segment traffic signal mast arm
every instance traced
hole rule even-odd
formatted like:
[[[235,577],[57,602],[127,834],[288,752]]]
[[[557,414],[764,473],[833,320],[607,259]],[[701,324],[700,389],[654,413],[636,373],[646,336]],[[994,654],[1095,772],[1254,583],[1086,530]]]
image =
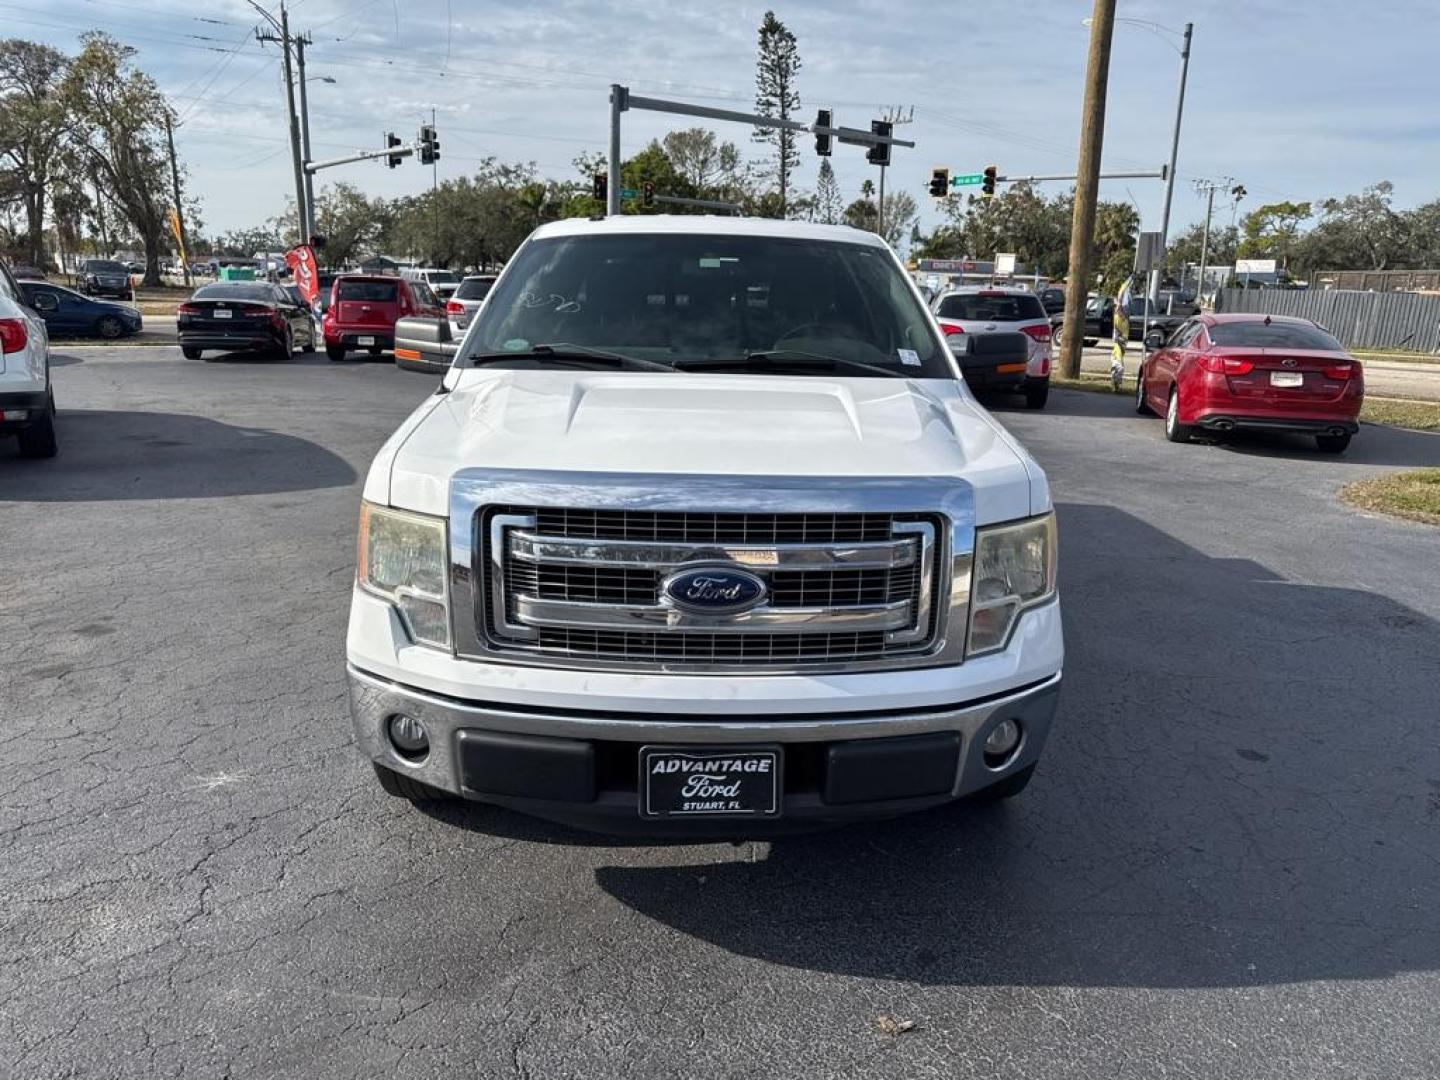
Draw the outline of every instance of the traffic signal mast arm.
[[[305,163],[306,171],[313,174],[319,170],[360,161],[391,157],[408,157],[417,153],[418,147],[415,143],[408,146],[397,146],[371,151],[359,151],[352,155],[323,161]]]

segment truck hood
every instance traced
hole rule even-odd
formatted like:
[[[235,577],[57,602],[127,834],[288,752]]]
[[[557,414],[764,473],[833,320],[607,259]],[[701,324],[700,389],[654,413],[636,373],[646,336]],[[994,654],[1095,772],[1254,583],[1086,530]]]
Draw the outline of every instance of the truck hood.
[[[450,476],[460,468],[635,473],[842,477],[960,476],[974,487],[977,524],[1024,517],[1050,508],[1044,476],[1025,451],[956,381],[701,374],[598,373],[464,370],[446,376],[452,392],[427,399],[383,448],[366,483],[366,499],[439,516],[446,512]]]

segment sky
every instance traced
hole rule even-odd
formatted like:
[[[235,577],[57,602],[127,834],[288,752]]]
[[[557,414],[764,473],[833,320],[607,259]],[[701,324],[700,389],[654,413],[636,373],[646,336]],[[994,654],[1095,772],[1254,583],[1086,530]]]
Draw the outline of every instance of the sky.
[[[307,53],[313,149],[317,160],[378,146],[386,129],[410,139],[434,109],[441,142],[440,179],[466,174],[484,157],[533,162],[544,176],[576,179],[572,159],[607,147],[609,83],[620,82],[637,94],[747,111],[753,108],[756,36],[766,5],[682,0],[648,3],[593,0],[292,0],[291,27],[314,36]],[[1118,0],[1103,158],[1106,171],[1156,170],[1168,157],[1180,64],[1178,41],[1184,18],[1195,23],[1170,232],[1174,234],[1205,215],[1196,180],[1234,178],[1249,191],[1238,213],[1270,201],[1317,199],[1354,192],[1380,179],[1393,181],[1397,207],[1440,198],[1440,68],[1435,49],[1435,0],[1193,0],[1187,5],[1151,0]],[[918,145],[895,149],[886,187],[908,189],[921,205],[923,229],[941,220],[925,189],[936,165],[964,174],[995,164],[1002,175],[1069,174],[1075,169],[1091,4],[1078,0],[988,0],[775,0],[773,9],[799,39],[801,120],[828,106],[840,125],[864,128],[888,108],[914,106],[914,122],[896,131]],[[253,40],[261,16],[243,0],[0,0],[5,33],[76,50],[80,33],[99,28],[137,49],[136,63],[152,75],[181,114],[175,138],[208,234],[260,224],[278,212],[293,189],[279,48]],[[766,153],[742,126],[632,110],[624,116],[622,151],[626,157],[675,126],[708,125],[757,160]],[[318,184],[344,180],[375,196],[417,193],[430,184],[430,170],[413,159],[392,170],[371,161],[320,173]],[[1158,229],[1165,184],[1156,178],[1103,181],[1101,198],[1134,202],[1145,229]],[[877,173],[858,146],[837,146],[831,160],[847,202]],[[797,186],[812,189],[819,160],[804,136]],[[1229,224],[1232,204],[1217,195],[1216,224]]]

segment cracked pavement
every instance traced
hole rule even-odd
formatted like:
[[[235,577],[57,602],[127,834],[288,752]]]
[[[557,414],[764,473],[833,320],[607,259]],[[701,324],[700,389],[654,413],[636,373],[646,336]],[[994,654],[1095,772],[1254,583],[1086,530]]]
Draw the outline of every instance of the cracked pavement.
[[[60,458],[28,463],[0,442],[0,528],[7,568],[0,603],[5,721],[0,741],[0,1077],[1106,1077],[1415,1077],[1440,1075],[1440,691],[1440,531],[1363,515],[1335,500],[1342,483],[1401,465],[1440,465],[1440,437],[1364,427],[1345,459],[1318,458],[1301,441],[1172,446],[1122,398],[1055,392],[1045,413],[995,407],[1049,471],[1060,515],[1068,665],[1056,729],[1034,782],[1020,800],[767,843],[653,845],[588,836],[477,805],[419,809],[385,796],[353,749],[343,687],[343,642],[360,480],[374,450],[435,381],[376,362],[183,362],[174,348],[57,348]],[[903,1035],[883,1034],[878,1017],[916,1021]]]

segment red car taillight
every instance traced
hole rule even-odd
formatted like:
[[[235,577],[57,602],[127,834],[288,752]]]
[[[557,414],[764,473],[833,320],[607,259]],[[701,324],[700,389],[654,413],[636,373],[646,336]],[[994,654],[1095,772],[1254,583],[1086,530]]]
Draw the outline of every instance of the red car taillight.
[[[1021,327],[1021,332],[1025,334],[1035,341],[1041,343],[1049,343],[1051,340],[1051,331],[1049,325],[1041,326],[1038,325],[1034,326]]]
[[[0,319],[0,353],[18,352],[26,347],[28,340],[28,331],[24,321],[17,319]]]
[[[463,314],[465,310],[464,304],[459,301],[453,299],[446,302],[445,309],[447,314],[458,315]]]
[[[1348,380],[1360,365],[1348,362],[1336,362],[1329,365],[1324,369],[1324,373],[1327,378],[1339,381]]]
[[[189,303],[181,303],[177,309],[177,314],[188,315],[197,315],[203,313],[203,309],[197,305]]]
[[[1206,354],[1200,358],[1200,366],[1207,371],[1229,375],[1242,375],[1250,373],[1254,368],[1254,362],[1247,359],[1215,356]]]
[[[942,331],[946,336],[965,333],[962,326],[948,323],[942,321],[939,325]]]

